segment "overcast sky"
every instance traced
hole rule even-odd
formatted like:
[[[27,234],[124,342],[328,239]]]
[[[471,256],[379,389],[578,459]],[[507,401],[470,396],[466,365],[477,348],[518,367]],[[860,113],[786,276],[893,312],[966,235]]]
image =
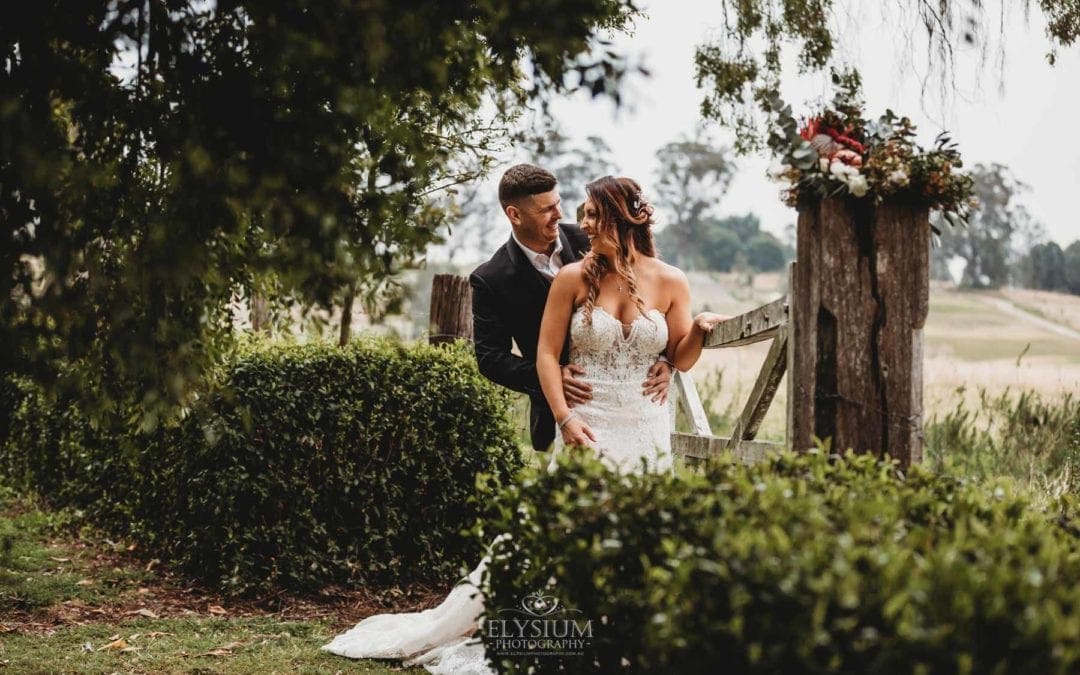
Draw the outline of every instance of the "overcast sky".
[[[1076,131],[1080,99],[1080,46],[1059,52],[1056,66],[1051,67],[1044,56],[1049,48],[1041,13],[1033,6],[1028,25],[1019,9],[1006,17],[1004,33],[1004,91],[999,91],[999,76],[993,60],[982,69],[976,67],[979,56],[974,48],[960,53],[958,67],[959,95],[946,102],[919,96],[927,48],[923,42],[908,47],[896,25],[901,17],[880,15],[880,2],[852,2],[839,29],[843,51],[863,73],[867,117],[875,117],[888,108],[911,117],[918,126],[920,142],[927,147],[942,128],[951,132],[967,164],[997,162],[1010,166],[1016,177],[1032,188],[1021,200],[1053,239],[1064,246],[1080,237],[1080,214],[1076,213],[1080,186],[1080,136]],[[648,188],[656,178],[655,151],[680,135],[690,135],[700,122],[699,107],[703,93],[694,86],[693,49],[719,30],[721,3],[716,0],[652,0],[644,3],[649,18],[639,21],[632,36],[615,36],[617,49],[641,57],[651,72],[651,79],[636,78],[625,90],[626,106],[616,111],[610,102],[589,100],[586,95],[556,101],[553,110],[565,131],[578,140],[594,134],[606,139],[622,172],[639,180]],[[738,158],[738,174],[720,207],[721,215],[755,212],[765,228],[779,235],[796,215],[778,200],[778,187],[764,176],[772,158],[763,155]],[[784,83],[785,95],[799,117],[811,112],[810,104],[828,93],[821,82],[789,77]],[[708,127],[719,140],[732,138],[714,124]],[[997,35],[996,17],[989,31]]]

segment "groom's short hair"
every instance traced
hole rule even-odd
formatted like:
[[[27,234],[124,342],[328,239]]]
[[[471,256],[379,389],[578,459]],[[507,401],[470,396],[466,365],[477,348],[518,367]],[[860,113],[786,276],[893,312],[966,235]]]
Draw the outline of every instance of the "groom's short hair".
[[[557,185],[557,180],[552,173],[538,166],[527,164],[518,164],[509,168],[503,175],[499,184],[499,200],[503,209],[522,198],[551,191]]]

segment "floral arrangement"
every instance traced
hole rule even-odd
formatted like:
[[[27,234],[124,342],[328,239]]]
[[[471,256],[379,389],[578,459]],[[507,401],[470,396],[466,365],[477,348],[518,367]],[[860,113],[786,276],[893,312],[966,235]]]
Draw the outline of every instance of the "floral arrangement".
[[[965,222],[974,204],[972,177],[961,172],[962,162],[955,145],[945,132],[938,135],[932,149],[927,150],[915,143],[915,128],[908,117],[897,117],[890,109],[876,121],[865,121],[858,106],[842,106],[807,119],[800,127],[791,119],[782,121],[781,126],[788,134],[774,133],[769,144],[780,158],[780,163],[770,170],[770,176],[786,185],[782,193],[783,200],[791,206],[830,196],[848,194],[855,198],[871,198],[876,204],[886,199],[904,199],[919,202],[940,211],[949,223]]]

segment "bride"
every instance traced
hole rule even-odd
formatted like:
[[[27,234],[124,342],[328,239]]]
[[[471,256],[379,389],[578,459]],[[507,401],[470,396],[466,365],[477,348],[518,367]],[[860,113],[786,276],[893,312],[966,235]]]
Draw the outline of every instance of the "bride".
[[[537,370],[543,390],[559,427],[554,457],[564,445],[590,446],[604,462],[620,472],[672,470],[668,401],[655,402],[641,392],[641,376],[664,353],[677,370],[688,370],[698,360],[707,334],[724,316],[705,312],[692,319],[689,307],[689,285],[682,271],[657,259],[652,233],[653,207],[643,199],[640,186],[630,178],[605,176],[588,185],[582,228],[591,241],[591,251],[582,261],[564,266],[553,280],[543,317],[537,353]],[[484,609],[479,585],[488,562],[487,556],[436,608],[415,613],[386,614],[369,617],[321,648],[351,658],[403,658],[406,665],[422,665],[433,673],[490,673],[482,643],[473,637]],[[571,409],[563,393],[559,359],[567,334],[570,339],[570,362],[585,368],[583,379],[592,386],[592,399]]]

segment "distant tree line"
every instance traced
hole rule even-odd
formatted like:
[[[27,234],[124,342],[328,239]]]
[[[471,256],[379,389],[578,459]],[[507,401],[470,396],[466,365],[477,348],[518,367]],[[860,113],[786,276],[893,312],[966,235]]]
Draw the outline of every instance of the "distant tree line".
[[[774,271],[782,268],[795,253],[772,234],[761,230],[759,218],[752,213],[735,216],[719,217],[717,213],[733,176],[735,167],[727,148],[715,145],[707,138],[700,136],[692,139],[682,139],[666,144],[657,152],[658,175],[656,184],[658,203],[672,217],[657,234],[657,244],[664,259],[684,269],[728,272],[734,270],[754,272]]]
[[[1020,285],[1034,289],[1067,292],[1080,295],[1080,238],[1063,249],[1059,244],[1053,241],[1035,244],[1021,260],[1017,271]]]
[[[1031,217],[1018,198],[1030,188],[1014,177],[1007,167],[997,163],[988,165],[978,164],[972,168],[978,205],[966,227],[954,228],[939,222],[941,235],[932,255],[933,274],[936,278],[953,280],[948,266],[952,260],[960,259],[965,263],[959,279],[960,286],[968,288],[995,288],[1009,284],[1034,289],[1080,294],[1080,238],[1063,249],[1057,242],[1048,241],[1042,226]]]

